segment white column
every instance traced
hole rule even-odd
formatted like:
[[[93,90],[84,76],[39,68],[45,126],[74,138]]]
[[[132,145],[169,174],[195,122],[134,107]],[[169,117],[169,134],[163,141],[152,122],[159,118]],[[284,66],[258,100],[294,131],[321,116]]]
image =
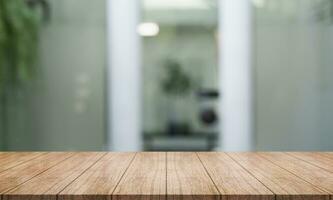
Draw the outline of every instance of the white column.
[[[107,0],[107,16],[108,46],[108,71],[107,75],[108,83],[108,133],[108,140],[109,150],[116,151],[137,151],[141,150],[141,121],[140,123],[141,114],[140,110],[141,104],[141,100],[140,89],[141,83],[140,39],[137,33],[137,26],[139,22],[139,14],[140,10],[139,1],[133,0]]]
[[[220,56],[219,67],[221,100],[220,104],[221,122],[221,149],[227,151],[248,151],[254,149],[253,118],[253,89],[252,80],[251,57],[251,41],[252,25],[251,4],[250,0],[219,0],[219,42]]]

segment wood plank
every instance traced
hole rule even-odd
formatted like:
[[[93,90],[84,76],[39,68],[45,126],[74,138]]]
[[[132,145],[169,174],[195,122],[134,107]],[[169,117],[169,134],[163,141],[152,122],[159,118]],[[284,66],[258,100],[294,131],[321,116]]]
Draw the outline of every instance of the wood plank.
[[[167,199],[194,199],[263,200],[271,200],[275,197],[279,200],[324,200],[333,199],[333,173],[326,169],[332,162],[332,152],[312,152],[300,153],[296,152],[280,153],[276,152],[268,153],[264,152],[254,153],[179,152],[139,153],[101,153],[96,152],[58,153],[0,152],[0,170],[2,166],[4,171],[0,172],[0,200],[19,200],[23,199],[34,200],[102,200]]]
[[[3,200],[39,200],[43,199],[52,200],[56,200],[57,196],[56,195],[64,189],[68,185],[84,172],[90,167],[98,161],[105,153],[89,152],[91,153],[81,152],[80,153],[76,153],[71,157],[65,160],[48,170],[31,179],[23,184],[19,186],[14,189],[3,194]]]
[[[328,171],[333,172],[333,164],[332,160],[322,155],[312,152],[287,152],[288,154],[298,158],[298,159],[303,160],[319,167]]]
[[[303,161],[284,153],[280,152],[267,152],[263,153],[259,153],[259,156],[260,155],[283,168],[312,184],[321,188],[329,193],[333,194],[333,174],[307,162]]]
[[[209,153],[197,153],[200,159],[207,170],[218,189],[222,195],[222,199],[226,198],[229,200],[274,200],[274,194],[261,183],[227,155],[228,154],[222,153],[211,152]]]
[[[92,167],[88,170],[81,176],[63,190],[58,196],[58,200],[102,200],[111,199],[110,197],[112,193],[115,189],[121,178],[130,164],[134,157],[136,153],[109,153],[105,156]]]
[[[325,152],[319,151],[321,152],[299,152],[302,153],[311,153],[316,154],[322,156],[323,156],[332,160],[333,158],[333,152]]]
[[[228,153],[232,158],[246,169],[253,175],[262,183],[269,188],[272,192],[276,194],[276,199],[279,200],[286,200],[284,199],[293,200],[327,200],[330,198],[328,193],[309,183],[271,162],[255,153]]]
[[[328,157],[329,159],[333,160],[333,152],[315,152],[318,153],[321,155]]]
[[[46,153],[38,152],[17,152],[19,153],[11,152],[5,152],[0,155],[0,164],[1,162],[0,168],[0,172],[2,172],[6,170],[19,165],[23,163],[33,159],[41,155],[45,154]]]
[[[162,200],[165,199],[166,191],[166,153],[150,152],[152,153],[144,152],[142,153],[137,153],[132,163],[131,164],[113,193],[112,198],[113,200],[116,199],[126,200],[133,199],[133,200],[140,199],[148,199],[153,200],[158,199]]]
[[[0,152],[0,159],[1,159],[13,153],[14,152]]]
[[[45,171],[73,155],[72,153],[56,152],[52,153],[48,153],[40,156],[35,159],[32,160],[23,164],[12,168],[1,173],[0,174],[0,195],[20,185]]]
[[[197,200],[204,199],[219,199],[220,193],[207,173],[204,168],[196,153],[190,152],[167,152],[167,200],[176,199],[183,199],[181,200],[193,199]]]

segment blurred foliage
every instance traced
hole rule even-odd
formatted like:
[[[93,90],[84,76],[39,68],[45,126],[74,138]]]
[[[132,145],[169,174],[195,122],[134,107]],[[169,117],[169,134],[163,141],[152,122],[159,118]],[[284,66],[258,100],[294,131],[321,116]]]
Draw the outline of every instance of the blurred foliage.
[[[179,96],[183,96],[187,94],[190,90],[192,85],[191,84],[191,80],[189,76],[183,70],[178,62],[171,60],[166,60],[164,64],[167,73],[166,74],[166,78],[162,80],[161,85],[163,92],[168,95]]]
[[[41,20],[41,14],[40,10],[29,7],[25,0],[0,0],[0,91],[4,89],[7,86],[11,84],[21,83],[32,78],[35,70],[34,67],[37,50],[38,31]]]
[[[322,1],[318,1],[318,2],[315,6],[314,10],[316,11],[316,16],[317,20],[325,22],[325,21],[331,24],[333,23],[333,0],[320,0]]]

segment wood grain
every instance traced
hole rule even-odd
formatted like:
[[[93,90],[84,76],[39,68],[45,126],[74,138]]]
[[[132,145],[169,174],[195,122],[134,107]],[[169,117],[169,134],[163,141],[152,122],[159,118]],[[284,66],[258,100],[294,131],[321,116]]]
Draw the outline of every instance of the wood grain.
[[[333,163],[332,159],[328,158],[325,156],[312,152],[287,152],[288,154],[298,158],[299,159],[310,163],[328,171],[333,172]]]
[[[298,159],[287,154],[279,152],[268,152],[270,153],[264,152],[266,153],[260,153],[258,154],[274,163],[282,168],[283,168],[294,174],[299,177],[315,186],[317,186],[321,188],[321,189],[333,194],[333,173],[323,170],[320,168],[314,165],[312,165],[304,161]]]
[[[69,158],[69,157],[73,155],[72,153],[62,153],[59,152],[55,153],[48,153],[44,155],[39,156],[39,157],[23,164],[12,168],[1,173],[0,174],[0,194],[2,194],[20,185],[34,177],[40,174],[64,160]]]
[[[95,164],[97,160],[101,158],[105,153],[98,153],[94,152],[86,153],[83,152],[79,153],[75,153],[75,155],[65,160],[54,167],[44,172],[38,176],[31,179],[25,183],[3,194],[3,199],[6,200],[27,200],[25,199],[34,200],[46,199],[49,200],[57,200],[56,195],[60,192],[69,184],[73,181],[79,176],[86,170],[94,164]]]
[[[150,199],[169,200],[173,199],[190,200],[212,199],[217,200],[324,200],[333,200],[333,174],[330,170],[333,162],[332,152],[263,152],[253,153],[193,152],[153,152],[131,153],[81,152],[17,152],[0,152],[0,182],[0,200],[125,200]]]
[[[276,196],[276,200],[300,200],[298,199],[307,200],[327,200],[330,198],[328,193],[309,183],[291,173],[284,169],[274,164],[270,161],[262,157],[255,153],[228,153],[234,160],[240,164],[259,180],[262,183],[270,189]]]
[[[204,167],[196,154],[192,152],[167,152],[167,196],[168,200],[175,199],[183,199],[181,200],[194,199],[198,200],[201,199],[219,199],[219,194],[218,190],[209,176],[206,171]]]
[[[10,152],[6,153],[2,153],[0,156],[0,164],[1,162],[0,168],[0,172],[2,172],[6,170],[19,165],[23,163],[38,157],[39,156],[46,153],[36,152],[19,152],[17,153],[13,152]]]
[[[222,195],[222,199],[225,197],[230,200],[274,200],[274,194],[262,184],[254,177],[245,170],[227,155],[228,154],[222,153],[211,152],[209,153],[197,153],[200,159],[207,170],[218,189]]]
[[[157,199],[161,200],[165,199],[166,191],[166,153],[162,152],[152,152],[150,153],[146,152],[141,153],[137,153],[133,161],[126,172],[113,193],[112,198],[113,199],[129,200],[146,199],[154,200]]]
[[[100,200],[111,199],[111,195],[114,190],[128,167],[133,159],[136,153],[107,153],[107,155],[105,156],[92,167],[62,191],[58,196],[58,200]]]
[[[333,160],[333,152],[315,152],[317,153],[324,156],[329,158],[329,159]]]

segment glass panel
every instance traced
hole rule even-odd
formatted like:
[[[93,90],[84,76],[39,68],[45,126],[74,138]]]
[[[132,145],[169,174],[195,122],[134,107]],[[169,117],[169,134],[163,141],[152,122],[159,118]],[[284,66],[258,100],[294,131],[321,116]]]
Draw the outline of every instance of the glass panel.
[[[218,75],[217,70],[217,0],[142,0],[142,22],[139,26],[138,30],[142,38],[143,72],[143,124],[144,144],[146,150],[209,150],[214,149],[217,135],[217,116],[216,112]]]
[[[257,92],[256,99],[257,142],[259,150],[331,150],[333,138],[332,130],[333,108],[332,104],[333,100],[333,69],[332,65],[333,39],[333,1],[329,0],[254,0],[255,9],[255,35],[254,40],[256,88]]]
[[[106,0],[97,1],[85,0],[49,0],[50,17],[41,24],[40,31],[37,71],[32,79],[19,86],[11,86],[0,107],[2,116],[0,129],[5,139],[1,141],[7,150],[102,150],[104,146],[105,131],[104,80],[104,74],[106,62],[105,54],[106,44],[106,19],[105,14]]]

